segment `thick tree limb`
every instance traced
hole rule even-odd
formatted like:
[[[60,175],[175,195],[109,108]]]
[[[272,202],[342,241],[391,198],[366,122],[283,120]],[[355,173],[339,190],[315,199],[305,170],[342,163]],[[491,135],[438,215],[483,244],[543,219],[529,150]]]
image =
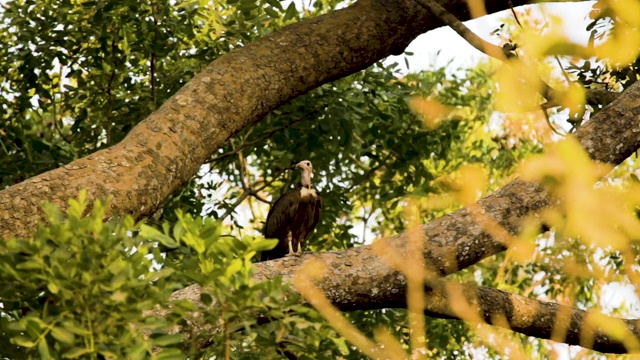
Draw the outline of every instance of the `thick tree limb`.
[[[442,25],[441,21],[412,0],[362,0],[350,7],[288,26],[244,47],[220,57],[196,76],[156,111],[134,128],[122,142],[52,171],[34,177],[0,192],[0,238],[23,237],[33,234],[42,220],[38,205],[43,200],[51,201],[64,209],[68,198],[76,197],[81,189],[87,189],[89,201],[104,197],[111,197],[111,211],[140,218],[154,213],[165,198],[194,175],[202,163],[232,135],[259,120],[273,109],[318,86],[361,70],[391,54],[400,54],[417,35]],[[469,19],[468,7],[464,0],[442,2],[460,19]],[[508,8],[507,2],[494,0],[486,2],[487,12],[494,12]],[[526,4],[530,0],[517,0],[514,5]]]
[[[529,336],[587,348],[606,353],[636,353],[640,351],[640,319],[624,319],[604,315],[596,311],[587,311],[553,303],[541,301],[495,289],[450,281],[437,280],[431,282],[425,288],[424,301],[426,306],[423,314],[435,318],[464,320],[473,324],[487,324],[503,328]],[[383,308],[407,308],[407,297],[405,291],[399,291],[390,295]],[[199,288],[191,287],[177,293],[175,298],[190,299],[199,304]],[[201,331],[209,332],[216,331],[214,326],[201,326]],[[203,348],[212,345],[206,341],[200,344]],[[378,309],[375,305],[363,307],[362,309]]]
[[[317,283],[332,303],[344,311],[391,308],[401,306],[406,296],[406,281],[402,274],[390,266],[381,254],[395,250],[402,258],[407,259],[406,247],[408,234],[404,233],[390,238],[380,240],[374,245],[281,259],[256,264],[255,281],[261,281],[281,276],[286,280],[290,280],[307,260],[316,259],[323,263],[326,269],[326,276]],[[424,255],[426,266],[440,275],[447,275],[458,271],[506,249],[505,244],[493,238],[478,225],[467,209],[462,209],[424,225]],[[579,129],[575,135],[593,160],[617,165],[640,148],[640,81],[628,89],[617,99]],[[517,234],[524,219],[551,204],[551,200],[546,191],[535,184],[517,180],[476,203],[481,210],[511,234]],[[524,334],[548,339],[551,335],[547,320],[534,320],[523,306],[514,310],[513,319],[508,318],[510,328]],[[601,334],[596,335],[592,343],[580,337],[580,333],[568,331],[566,343],[577,344],[608,352],[620,352],[621,348],[617,338]],[[202,289],[195,284],[175,293],[174,298],[198,302]],[[436,303],[442,299],[438,294],[430,296],[426,306],[434,316],[453,316],[443,306]],[[517,297],[517,305],[538,303],[534,309],[540,308],[541,314],[554,314],[560,306]],[[584,313],[572,309],[571,329],[577,329],[584,317]],[[478,296],[478,303],[481,309],[495,307],[490,297]],[[639,335],[634,321],[627,321],[625,326],[635,335]],[[478,290],[482,295],[490,290]],[[385,249],[382,253],[375,247]]]
[[[426,290],[425,299],[428,306],[425,312],[426,316],[460,319],[476,323],[484,323],[505,328],[523,334],[543,339],[549,339],[571,345],[576,345],[606,353],[627,353],[640,351],[640,319],[623,319],[607,316],[597,312],[586,311],[562,305],[537,300],[495,289],[451,282],[438,281],[436,286]],[[396,308],[405,308],[403,297],[398,296]]]

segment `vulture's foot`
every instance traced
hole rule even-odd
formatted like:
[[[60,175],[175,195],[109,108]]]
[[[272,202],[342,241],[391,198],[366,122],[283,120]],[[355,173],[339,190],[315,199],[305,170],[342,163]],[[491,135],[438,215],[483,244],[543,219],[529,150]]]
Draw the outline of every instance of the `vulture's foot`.
[[[290,231],[289,231],[287,235],[287,239],[286,240],[288,244],[289,251],[286,256],[289,256],[294,253],[292,242],[292,235]]]

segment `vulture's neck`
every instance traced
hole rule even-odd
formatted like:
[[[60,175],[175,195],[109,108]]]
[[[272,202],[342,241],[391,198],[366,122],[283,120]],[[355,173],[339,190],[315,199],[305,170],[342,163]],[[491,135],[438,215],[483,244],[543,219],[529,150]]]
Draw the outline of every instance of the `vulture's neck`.
[[[312,188],[311,180],[312,176],[312,174],[310,171],[304,170],[302,172],[300,185],[301,183],[302,187],[308,188]]]

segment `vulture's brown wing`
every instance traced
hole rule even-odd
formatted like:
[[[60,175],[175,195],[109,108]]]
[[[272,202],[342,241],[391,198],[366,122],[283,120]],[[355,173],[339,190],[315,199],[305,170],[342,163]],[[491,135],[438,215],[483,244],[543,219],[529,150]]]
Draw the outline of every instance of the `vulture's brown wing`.
[[[300,199],[300,193],[299,189],[290,190],[275,201],[268,214],[264,230],[264,234],[265,238],[273,239],[274,238],[280,240],[274,249],[262,252],[260,261],[264,261],[284,257],[288,252],[288,245],[286,242],[287,233],[296,213]]]
[[[315,206],[314,218],[310,231],[310,233],[314,230],[319,222],[321,216],[321,212],[323,204],[323,201],[320,193],[316,191],[317,197],[317,198]]]
[[[288,227],[294,218],[300,202],[300,192],[297,188],[293,190],[290,190],[277,199],[271,208],[268,214],[265,226],[264,236],[267,238],[276,238],[280,239],[286,236],[288,231]]]

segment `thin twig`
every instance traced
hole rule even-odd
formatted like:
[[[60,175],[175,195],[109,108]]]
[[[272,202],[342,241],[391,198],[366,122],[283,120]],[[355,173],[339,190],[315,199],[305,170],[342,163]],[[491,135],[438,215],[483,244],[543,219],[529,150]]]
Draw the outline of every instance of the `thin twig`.
[[[354,155],[353,154],[349,154],[349,158],[357,165],[364,170],[367,171],[371,168],[365,164]]]
[[[246,176],[246,162],[242,152],[237,152],[238,158],[239,168],[241,187],[242,185],[242,189],[246,191],[248,187],[245,182],[245,178],[248,182],[249,179]]]
[[[370,213],[369,211],[367,215],[366,207],[363,207],[363,212],[364,210],[365,214],[363,217],[363,226],[362,243],[365,244],[366,244],[366,233],[368,222],[373,214],[374,212],[373,208],[372,208]]]
[[[474,33],[452,14],[439,4],[432,0],[418,0],[419,4],[425,7],[462,37],[471,45],[478,50],[490,56],[505,62],[508,57],[502,48],[486,41]]]
[[[248,187],[236,200],[230,208],[226,210],[224,214],[218,220],[222,221],[230,215],[235,209],[238,206],[248,197],[258,193],[268,186],[272,184],[283,172],[287,170],[287,168],[278,171],[274,175],[270,181],[265,181],[260,187],[254,188]],[[261,197],[260,200],[265,201]]]
[[[545,120],[548,126],[552,131],[554,133],[563,137],[567,135],[559,132],[552,123],[549,116],[547,112],[547,107],[541,105],[540,108],[545,118]],[[566,80],[568,84],[572,83],[568,75],[564,69],[559,58],[556,54],[554,57],[559,65],[560,69]],[[525,29],[520,21],[510,0],[509,1],[510,9],[518,25],[521,29]],[[546,92],[549,93],[549,89],[545,89]]]
[[[153,103],[154,109],[158,108],[157,107],[156,90],[156,61],[157,61],[156,57],[157,55],[155,50],[151,51],[150,68],[151,95]],[[156,4],[153,0],[151,3],[152,15],[154,26],[154,45],[158,43],[158,20],[156,16]],[[151,47],[154,49],[156,47]]]
[[[552,131],[553,132],[558,135],[563,137],[567,135],[565,134],[563,134],[558,131],[553,125],[551,122],[551,121],[546,109],[543,107],[541,107],[541,110],[545,118],[547,124]]]
[[[519,20],[519,19],[516,12],[515,11],[513,4],[511,0],[509,0],[508,4],[513,15],[515,19],[518,26],[522,29],[524,28]]]
[[[264,203],[267,204],[271,205],[272,202],[269,201],[263,198],[258,194],[256,193],[252,193],[251,196],[255,198],[255,199]]]
[[[569,84],[572,82],[568,74],[565,70],[561,63],[560,59],[558,55],[555,55],[554,57],[564,77],[568,84]]]
[[[236,200],[233,204],[231,208],[227,209],[223,215],[217,220],[221,221],[228,217],[235,209],[238,206],[250,195],[250,191],[244,191]]]
[[[362,175],[362,177],[360,181],[355,182],[345,190],[345,192],[349,192],[351,191],[356,187],[360,185],[367,179],[375,172],[381,168],[381,167],[386,166],[386,161],[391,157],[391,153],[388,153],[376,166],[372,167]]]

